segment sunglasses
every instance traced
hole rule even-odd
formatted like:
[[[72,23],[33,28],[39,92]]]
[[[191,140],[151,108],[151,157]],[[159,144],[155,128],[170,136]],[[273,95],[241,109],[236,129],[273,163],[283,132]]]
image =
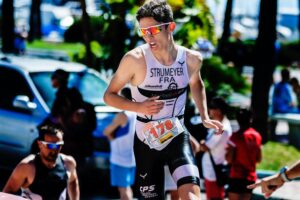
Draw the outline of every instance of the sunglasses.
[[[162,26],[165,26],[171,24],[171,22],[167,22],[169,23],[164,23],[152,26],[145,28],[139,28],[139,32],[141,36],[151,35],[152,36],[157,34],[161,32],[162,30]]]
[[[58,150],[63,146],[64,142],[62,141],[57,143],[53,143],[42,141],[41,142],[42,144],[48,148],[46,149],[53,150]]]

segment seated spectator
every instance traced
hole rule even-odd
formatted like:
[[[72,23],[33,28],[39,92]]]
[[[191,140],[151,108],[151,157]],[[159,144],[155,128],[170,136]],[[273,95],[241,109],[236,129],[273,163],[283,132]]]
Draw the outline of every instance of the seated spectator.
[[[281,77],[282,79],[279,83],[275,83],[273,90],[272,101],[272,113],[298,113],[299,111],[297,107],[297,103],[296,100],[295,95],[291,86],[289,83],[290,77],[290,72],[286,69],[282,69],[281,73]]]

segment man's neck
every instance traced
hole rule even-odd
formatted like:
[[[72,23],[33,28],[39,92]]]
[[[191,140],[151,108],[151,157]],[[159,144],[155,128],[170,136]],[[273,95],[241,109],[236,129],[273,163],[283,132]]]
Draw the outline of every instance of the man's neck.
[[[173,42],[172,42],[165,48],[159,51],[152,51],[153,54],[158,61],[162,64],[167,66],[172,65],[175,61],[177,56],[177,52],[178,50]]]
[[[55,167],[56,165],[56,161],[48,161],[45,159],[41,157],[41,160],[44,165],[48,168],[51,169]]]

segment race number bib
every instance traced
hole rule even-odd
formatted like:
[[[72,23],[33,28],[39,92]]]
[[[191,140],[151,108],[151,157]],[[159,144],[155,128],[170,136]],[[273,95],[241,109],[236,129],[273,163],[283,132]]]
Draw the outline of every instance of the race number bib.
[[[161,150],[167,146],[172,139],[181,133],[185,131],[181,123],[178,118],[168,118],[170,119],[166,119],[155,121],[153,121],[146,123],[143,129],[143,134],[146,142],[151,149],[153,148],[157,150]]]

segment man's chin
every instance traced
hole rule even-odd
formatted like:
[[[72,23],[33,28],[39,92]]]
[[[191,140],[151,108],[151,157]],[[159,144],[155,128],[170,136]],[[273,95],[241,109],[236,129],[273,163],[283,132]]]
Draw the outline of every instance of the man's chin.
[[[46,160],[49,162],[55,162],[57,159],[58,155],[56,156],[50,156],[46,157]]]

